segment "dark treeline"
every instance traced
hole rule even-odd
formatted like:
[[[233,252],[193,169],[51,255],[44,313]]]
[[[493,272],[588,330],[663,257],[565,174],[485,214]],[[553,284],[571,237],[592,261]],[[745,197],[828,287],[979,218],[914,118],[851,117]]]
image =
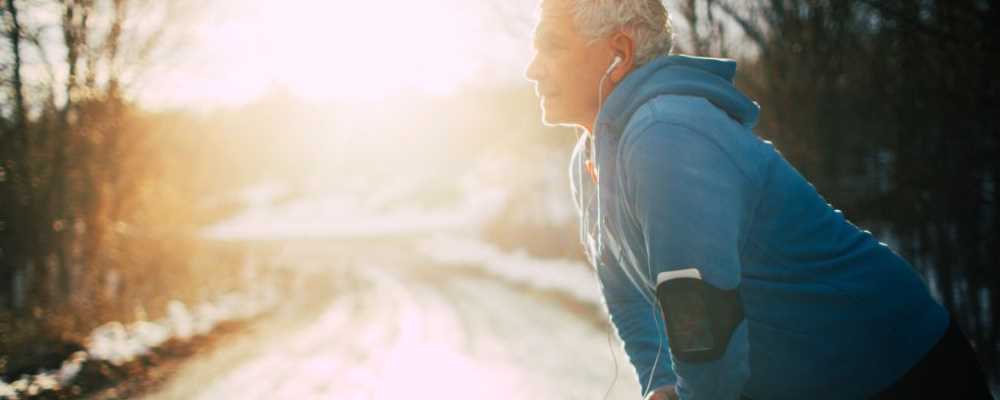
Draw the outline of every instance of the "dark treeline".
[[[169,301],[176,299],[192,304],[227,288],[241,263],[239,249],[213,249],[213,254],[234,260],[209,269],[197,260],[204,245],[191,237],[192,227],[218,216],[218,209],[196,207],[202,194],[197,175],[214,156],[197,154],[197,137],[181,137],[171,128],[178,118],[144,112],[127,99],[128,86],[172,43],[182,15],[179,1],[152,2],[139,0],[4,0],[0,6],[0,90],[0,309],[0,377],[34,371],[40,359],[51,356],[56,366],[67,354],[56,354],[64,343],[79,343],[96,326],[112,320],[126,321],[162,315]]]
[[[997,379],[1000,302],[997,267],[1000,263],[1000,214],[997,207],[997,180],[1000,175],[1000,129],[996,119],[1000,116],[1000,28],[1000,8],[992,1],[962,0],[830,1],[814,0],[777,0],[749,3],[718,0],[682,0],[674,19],[688,27],[689,35],[680,37],[681,52],[743,58],[738,84],[762,105],[762,120],[756,132],[769,140],[806,175],[834,206],[843,210],[848,218],[876,234],[909,259],[925,275],[936,295],[952,312],[976,346],[984,364]]]

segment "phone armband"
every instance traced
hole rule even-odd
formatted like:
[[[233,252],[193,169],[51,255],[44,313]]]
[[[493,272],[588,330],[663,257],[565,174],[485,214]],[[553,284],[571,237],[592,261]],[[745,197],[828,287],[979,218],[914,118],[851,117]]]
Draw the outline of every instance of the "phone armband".
[[[727,290],[719,289],[704,282],[697,268],[689,268],[681,270],[660,273],[657,277],[656,294],[664,320],[671,352],[680,361],[694,363],[712,361],[721,358],[725,352],[734,330],[744,319],[743,306],[738,287]]]

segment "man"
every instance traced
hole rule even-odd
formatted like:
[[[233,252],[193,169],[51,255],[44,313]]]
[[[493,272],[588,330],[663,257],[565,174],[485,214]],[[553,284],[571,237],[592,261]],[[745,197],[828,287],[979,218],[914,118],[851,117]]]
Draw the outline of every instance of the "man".
[[[667,12],[659,0],[543,0],[534,43],[537,52],[525,75],[537,85],[546,123],[579,126],[585,130],[571,165],[585,246],[598,273],[607,309],[648,399],[737,399],[990,398],[980,370],[967,341],[907,262],[831,208],[777,151],[752,133],[759,107],[731,85],[736,66],[732,61],[669,55],[672,37]]]

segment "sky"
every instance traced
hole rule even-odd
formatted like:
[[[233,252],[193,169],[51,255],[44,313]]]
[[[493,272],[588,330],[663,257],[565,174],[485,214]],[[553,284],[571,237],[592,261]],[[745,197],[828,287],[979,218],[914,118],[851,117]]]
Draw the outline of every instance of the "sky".
[[[307,100],[375,100],[407,93],[448,95],[463,87],[519,80],[531,54],[529,35],[535,2],[531,0],[495,0],[480,1],[458,0],[399,0],[377,1],[335,0],[214,0],[192,28],[193,33],[170,68],[143,85],[138,97],[141,103],[154,108],[222,106],[243,104],[277,87]]]

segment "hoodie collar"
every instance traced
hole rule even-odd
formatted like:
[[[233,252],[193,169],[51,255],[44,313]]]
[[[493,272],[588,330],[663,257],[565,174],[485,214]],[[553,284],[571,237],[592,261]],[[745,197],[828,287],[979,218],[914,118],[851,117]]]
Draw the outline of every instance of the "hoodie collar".
[[[702,97],[725,112],[731,117],[747,128],[753,128],[758,121],[759,106],[734,87],[733,80],[736,70],[736,62],[732,60],[678,55],[668,55],[659,57],[631,72],[625,78],[612,92],[606,100],[599,114],[597,125],[599,131],[616,135],[620,135],[634,112],[645,103],[660,95],[677,95]]]

